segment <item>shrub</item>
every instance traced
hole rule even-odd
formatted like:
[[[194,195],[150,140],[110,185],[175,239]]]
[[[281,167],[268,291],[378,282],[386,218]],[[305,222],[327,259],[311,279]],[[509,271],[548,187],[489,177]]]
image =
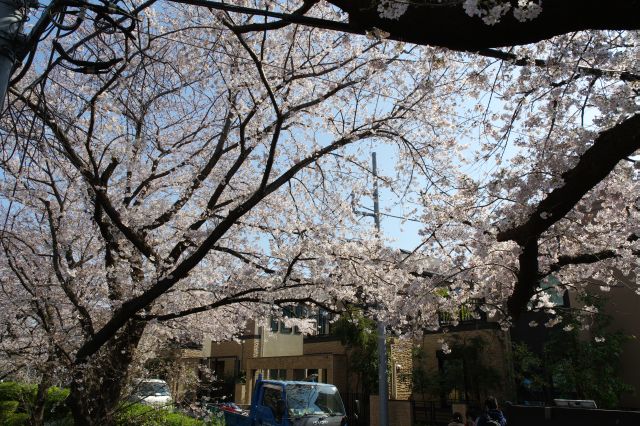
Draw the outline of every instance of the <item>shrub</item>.
[[[0,401],[17,401],[22,404],[28,403],[34,400],[37,390],[37,386],[22,383],[12,382],[4,382],[0,384]]]
[[[29,417],[28,414],[16,412],[19,405],[18,401],[0,401],[0,424],[10,426],[16,426],[25,424]]]
[[[122,409],[117,418],[117,425],[128,426],[205,426],[208,424],[203,421],[192,418],[180,413],[170,412],[166,410],[141,404],[131,404]]]
[[[4,382],[0,384],[0,424],[5,425],[21,425],[26,423],[35,404],[37,393],[37,385],[14,382]],[[51,387],[47,389],[45,400],[44,420],[49,422],[62,420],[69,417],[69,411],[64,402],[69,393],[69,390],[56,387]]]
[[[224,426],[216,421],[212,423],[192,418],[183,414],[141,404],[124,404],[116,417],[116,423],[120,426]],[[29,413],[34,404],[37,392],[37,386],[21,383],[9,382],[0,383],[0,426],[24,426],[29,420]],[[44,417],[47,424],[53,426],[73,426],[73,421],[65,404],[65,400],[69,394],[69,389],[49,387],[46,394]]]
[[[58,420],[63,419],[69,416],[70,412],[65,403],[66,399],[70,393],[69,389],[52,386],[46,390],[47,392],[45,404],[45,412],[44,414],[45,420]]]

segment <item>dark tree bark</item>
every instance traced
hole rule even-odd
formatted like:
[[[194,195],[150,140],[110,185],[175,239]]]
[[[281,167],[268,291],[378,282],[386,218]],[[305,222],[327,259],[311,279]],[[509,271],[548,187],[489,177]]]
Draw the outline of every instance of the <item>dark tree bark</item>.
[[[504,16],[500,22],[494,25],[487,25],[478,17],[469,17],[462,6],[462,1],[444,1],[440,3],[429,0],[412,0],[413,6],[398,20],[382,19],[377,10],[380,0],[326,0],[349,14],[350,25],[363,31],[377,28],[390,34],[389,38],[423,45],[440,46],[456,50],[475,51],[488,48],[526,44],[541,41],[558,35],[585,30],[627,30],[640,29],[640,0],[546,0],[542,2],[542,13],[532,21],[522,22],[515,19],[511,13]]]
[[[50,381],[49,378],[49,374],[45,374],[38,385],[35,399],[34,404],[28,424],[31,426],[39,426],[44,425],[44,415],[46,399],[47,389],[49,386]]]
[[[76,361],[81,364],[75,371],[67,404],[70,408],[76,425],[115,425],[115,416],[128,376],[128,368],[132,361],[137,346],[144,331],[146,322],[130,320],[108,344],[103,346],[99,352],[90,359]]]
[[[527,304],[533,295],[539,280],[538,257],[538,242],[541,236],[554,224],[566,216],[585,195],[612,172],[618,163],[640,149],[640,114],[636,114],[603,132],[595,139],[594,143],[581,157],[577,165],[563,174],[564,185],[553,190],[540,202],[524,222],[509,229],[501,230],[497,236],[497,241],[514,241],[524,248],[519,258],[520,269],[514,291],[508,302],[509,314],[516,320],[525,309]],[[589,257],[570,259],[565,257],[562,262],[585,263],[593,259]],[[611,257],[611,253],[605,253],[599,255]]]

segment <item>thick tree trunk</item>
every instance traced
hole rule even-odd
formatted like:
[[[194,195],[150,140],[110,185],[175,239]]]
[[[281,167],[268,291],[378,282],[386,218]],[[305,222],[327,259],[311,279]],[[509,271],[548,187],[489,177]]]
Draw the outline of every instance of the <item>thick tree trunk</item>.
[[[542,12],[534,19],[523,22],[517,21],[511,12],[493,25],[488,25],[478,17],[467,15],[461,1],[438,2],[430,0],[405,2],[397,1],[395,3],[409,6],[406,12],[396,19],[388,19],[380,17],[379,7],[384,5],[381,0],[327,0],[348,14],[352,32],[378,29],[388,33],[391,39],[424,45],[439,46],[461,51],[476,51],[489,48],[534,43],[559,35],[584,30],[631,30],[640,28],[640,0],[544,0],[542,4]],[[512,6],[517,3],[511,0]]]
[[[46,373],[42,379],[38,386],[33,408],[32,408],[29,421],[29,426],[40,426],[44,425],[44,412],[46,400],[46,391],[49,386],[49,377]]]
[[[102,425],[106,426],[115,424],[115,414],[124,388],[127,382],[127,374],[135,353],[136,348],[144,331],[146,323],[134,320],[130,320],[120,332],[89,360],[79,360],[75,370],[67,403],[72,413],[76,425]]]

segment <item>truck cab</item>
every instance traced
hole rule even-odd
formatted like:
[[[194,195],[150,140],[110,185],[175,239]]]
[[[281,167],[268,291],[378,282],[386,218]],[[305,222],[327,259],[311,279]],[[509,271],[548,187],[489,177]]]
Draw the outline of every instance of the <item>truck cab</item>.
[[[276,381],[259,379],[256,384],[248,417],[233,413],[225,413],[226,426],[347,426],[346,412],[339,393],[335,385],[301,381]]]

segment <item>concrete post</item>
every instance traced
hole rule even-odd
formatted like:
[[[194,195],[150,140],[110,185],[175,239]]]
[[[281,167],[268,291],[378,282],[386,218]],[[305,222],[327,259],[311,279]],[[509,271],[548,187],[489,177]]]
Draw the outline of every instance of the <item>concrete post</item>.
[[[29,7],[34,7],[34,2],[27,0],[0,0],[0,113],[3,111],[5,98],[8,84],[16,58],[18,49],[22,48],[25,40],[21,33],[23,23],[26,18],[26,12]]]
[[[379,426],[388,426],[388,394],[387,371],[387,362],[386,339],[385,333],[386,327],[386,323],[378,318],[377,327],[378,370],[379,392]],[[372,152],[372,169],[374,180],[374,191],[373,195],[374,201],[374,216],[376,231],[380,234],[379,193],[377,179],[377,164],[376,153]]]

